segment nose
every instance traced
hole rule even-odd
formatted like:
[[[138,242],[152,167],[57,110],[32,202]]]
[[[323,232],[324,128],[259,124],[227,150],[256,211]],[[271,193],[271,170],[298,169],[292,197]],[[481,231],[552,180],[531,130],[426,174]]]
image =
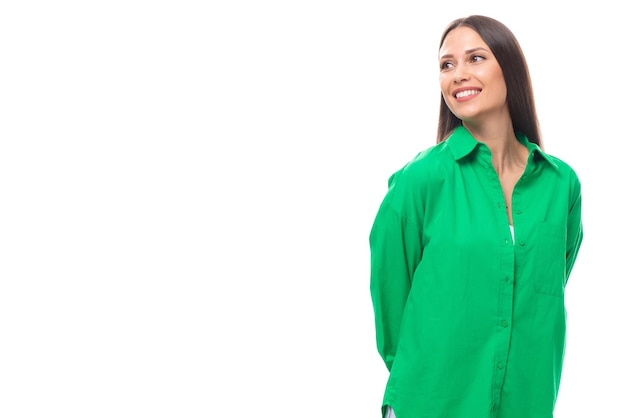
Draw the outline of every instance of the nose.
[[[465,65],[460,64],[455,68],[454,77],[453,79],[455,83],[459,83],[463,81],[467,81],[469,79],[469,75],[467,71],[466,70]]]

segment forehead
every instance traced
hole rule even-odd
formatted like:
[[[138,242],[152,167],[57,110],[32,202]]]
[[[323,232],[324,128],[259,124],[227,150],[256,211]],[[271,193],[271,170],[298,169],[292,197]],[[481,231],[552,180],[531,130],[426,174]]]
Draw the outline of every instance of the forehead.
[[[454,29],[448,33],[439,51],[439,56],[450,55],[461,55],[465,53],[465,51],[471,50],[477,48],[483,48],[491,51],[487,45],[477,32],[471,28],[462,26]]]

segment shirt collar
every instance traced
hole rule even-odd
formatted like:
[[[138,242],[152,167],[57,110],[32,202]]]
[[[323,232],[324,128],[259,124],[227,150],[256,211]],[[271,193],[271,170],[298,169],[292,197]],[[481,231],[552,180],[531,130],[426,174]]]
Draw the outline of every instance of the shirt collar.
[[[517,133],[516,135],[519,142],[520,142],[527,147],[533,159],[538,156],[545,161],[554,168],[558,170],[558,165],[551,156],[545,153],[537,144],[530,142],[526,136],[521,133]]]
[[[471,153],[478,144],[476,140],[466,128],[461,125],[454,129],[445,142],[451,151],[455,160],[459,160]]]
[[[450,136],[445,141],[452,153],[454,158],[458,161],[471,153],[479,143],[466,128],[461,125],[454,129]],[[540,149],[538,145],[529,141],[525,135],[521,133],[516,133],[516,136],[519,142],[526,146],[533,158],[537,155],[556,169],[557,165],[550,156]]]

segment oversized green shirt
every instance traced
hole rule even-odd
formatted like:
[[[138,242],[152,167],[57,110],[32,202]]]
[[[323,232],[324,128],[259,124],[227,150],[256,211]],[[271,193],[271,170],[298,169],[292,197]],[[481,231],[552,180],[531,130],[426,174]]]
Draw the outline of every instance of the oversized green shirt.
[[[382,404],[392,406],[398,418],[552,418],[559,386],[564,354],[566,322],[564,290],[582,241],[581,204],[581,186],[575,171],[563,161],[546,154],[521,134],[517,139],[530,150],[526,169],[515,186],[512,197],[513,236],[509,224],[503,193],[487,146],[475,140],[465,128],[459,126],[447,140],[422,152],[389,179],[389,188],[375,217],[370,236],[371,258],[371,292],[374,310],[377,348],[390,372]]]

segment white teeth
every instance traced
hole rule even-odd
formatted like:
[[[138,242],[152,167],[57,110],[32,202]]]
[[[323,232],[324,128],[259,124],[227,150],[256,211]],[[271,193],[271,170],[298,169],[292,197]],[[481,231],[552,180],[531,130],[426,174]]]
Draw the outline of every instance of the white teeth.
[[[460,98],[478,94],[481,91],[477,90],[467,90],[460,92],[455,95],[456,98]]]

